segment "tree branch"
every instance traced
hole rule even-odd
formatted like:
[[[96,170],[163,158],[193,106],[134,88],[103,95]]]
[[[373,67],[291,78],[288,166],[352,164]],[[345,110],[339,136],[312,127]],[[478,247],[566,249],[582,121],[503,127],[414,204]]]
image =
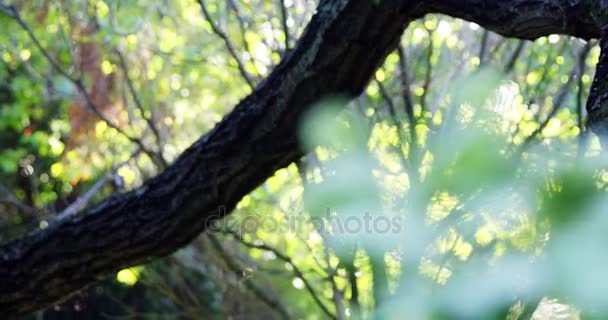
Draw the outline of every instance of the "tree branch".
[[[114,129],[120,134],[136,145],[146,154],[147,154],[154,163],[162,169],[164,166],[164,162],[152,151],[148,149],[140,138],[131,136],[127,133],[103,113],[100,108],[96,105],[87,90],[81,78],[76,78],[66,71],[60,65],[42,45],[29,25],[23,20],[18,11],[14,6],[0,3],[0,10],[16,21],[20,26],[28,35],[36,47],[43,55],[56,72],[57,72],[71,82],[83,96],[86,102],[88,109],[96,116],[110,127]]]
[[[407,23],[423,14],[413,10],[412,2],[383,2],[379,4],[366,0],[327,0],[322,2],[293,52],[246,98],[212,130],[195,143],[159,175],[133,191],[116,195],[84,211],[81,215],[27,236],[16,242],[0,247],[0,309],[7,314],[19,314],[46,306],[99,279],[104,275],[128,266],[141,264],[170,253],[191,241],[213,221],[222,217],[232,210],[239,200],[279,169],[298,159],[303,153],[298,144],[297,133],[298,118],[312,104],[329,95],[356,96],[361,92],[386,55],[395,48]]]
[[[129,69],[127,65],[126,61],[122,53],[118,49],[114,49],[115,52],[119,59],[119,65],[123,72],[125,80],[127,84],[128,89],[137,108],[140,112],[142,117],[146,122],[148,126],[152,132],[156,140],[158,149],[158,157],[163,166],[163,168],[167,166],[167,163],[164,157],[163,153],[163,141],[161,137],[160,132],[152,118],[146,116],[144,108],[138,93],[136,89],[132,80],[129,75]]]
[[[336,317],[321,300],[321,299],[303,273],[300,269],[293,261],[291,258],[279,251],[265,244],[257,244],[249,242],[243,239],[240,234],[233,230],[222,230],[222,232],[232,236],[237,240],[243,245],[249,248],[273,252],[277,258],[289,264],[293,269],[294,274],[301,279],[305,287],[315,302],[321,309],[326,316],[331,319],[336,319]]]
[[[0,203],[8,204],[16,208],[24,213],[28,214],[32,216],[37,220],[38,220],[41,212],[36,208],[29,205],[23,202],[18,199],[4,187],[5,186],[0,185]]]
[[[114,178],[117,173],[118,169],[126,165],[131,159],[135,158],[140,154],[141,150],[138,147],[131,155],[127,160],[117,165],[113,168],[100,179],[87,191],[83,195],[77,199],[66,208],[55,216],[53,218],[55,222],[63,221],[72,217],[84,209],[94,196],[100,191],[103,186],[113,178]]]
[[[241,41],[244,48],[248,55],[250,63],[251,63],[257,77],[261,78],[262,76],[259,71],[256,65],[256,61],[252,52],[249,45],[249,42],[246,37],[246,32],[250,24],[243,16],[240,9],[235,0],[229,0],[228,4],[231,10],[234,11],[240,30]]]
[[[554,101],[552,107],[547,116],[543,121],[539,123],[539,127],[534,130],[523,142],[519,147],[516,153],[519,155],[525,151],[530,145],[532,141],[538,137],[547,126],[561,108],[570,90],[570,88],[573,84],[577,76],[580,72],[578,63],[574,63],[574,65],[569,75],[566,83],[561,87],[557,93]],[[587,54],[587,49],[585,46],[578,54],[579,57]]]
[[[287,21],[288,21],[288,14],[287,9],[285,4],[285,0],[278,0],[280,5],[281,19],[281,24],[282,26],[285,39],[284,38],[285,44],[285,52],[289,51],[291,46],[290,33]]]
[[[600,5],[600,0],[582,0],[576,1],[554,0],[429,0],[424,2],[425,10],[429,13],[440,13],[474,22],[485,28],[505,36],[528,40],[532,40],[552,34],[566,34],[585,39],[598,38],[600,34],[600,25],[595,15]]]
[[[225,44],[226,48],[235,61],[241,75],[252,90],[256,89],[255,88],[255,82],[247,71],[241,59],[238,54],[234,45],[230,39],[227,33],[221,29],[213,19],[206,6],[204,0],[198,0],[203,15],[206,20],[210,25],[212,30],[216,35],[222,39]]]
[[[290,319],[290,316],[287,310],[279,300],[274,297],[269,296],[266,291],[259,287],[250,279],[244,277],[243,280],[246,287],[259,299],[271,308],[279,313],[283,319]],[[208,238],[218,254],[221,256],[230,270],[237,275],[241,276],[246,273],[228,254],[218,238],[216,238],[214,234],[207,234]]]

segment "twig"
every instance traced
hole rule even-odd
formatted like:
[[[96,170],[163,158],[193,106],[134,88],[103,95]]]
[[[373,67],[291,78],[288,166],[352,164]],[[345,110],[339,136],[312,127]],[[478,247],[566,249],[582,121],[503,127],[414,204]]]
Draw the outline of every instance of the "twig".
[[[567,81],[560,89],[557,94],[552,108],[546,118],[541,122],[539,126],[532,134],[527,137],[521,145],[517,153],[520,154],[528,148],[530,144],[546,127],[550,121],[557,113],[560,109],[565,99],[569,92],[569,90],[574,81],[573,80],[579,72],[579,68],[577,64],[575,64],[569,76]],[[584,47],[579,54],[579,56],[583,54],[585,49]]]
[[[374,76],[374,80],[379,88],[379,92],[389,109],[390,117],[394,124],[397,128],[397,135],[401,144],[405,141],[402,132],[402,125],[398,118],[396,114],[396,108],[389,94],[383,84]],[[400,158],[403,165],[405,169],[411,169],[411,171],[415,171],[415,167],[412,161],[411,152],[409,156],[409,160],[405,156],[402,150],[398,147],[394,147]],[[410,151],[412,150],[413,146],[416,142],[414,141],[410,141]],[[410,124],[410,131],[416,130]]]
[[[426,70],[424,82],[422,89],[424,90],[420,98],[421,113],[426,109],[426,100],[428,95],[428,91],[432,80],[432,70],[433,66],[432,63],[432,59],[434,52],[433,30],[427,29],[428,34],[429,38],[429,43],[426,50]]]
[[[301,179],[301,182],[304,187],[308,185],[309,181],[307,175],[308,163],[306,163],[304,158],[300,158],[296,163],[297,170],[299,175]]]
[[[348,275],[348,281],[351,286],[350,298],[349,300],[351,309],[353,314],[358,315],[360,311],[359,291],[356,272],[357,272],[356,267],[353,263],[349,262],[346,268]]]
[[[163,142],[158,129],[152,118],[145,115],[145,111],[143,105],[139,96],[135,88],[132,80],[129,75],[129,70],[125,59],[121,52],[117,49],[115,49],[115,52],[119,58],[119,63],[124,75],[128,88],[136,106],[145,120],[149,127],[153,133],[157,142],[158,148],[158,156],[164,167],[166,167],[167,163],[163,155]]]
[[[489,30],[484,28],[483,30],[479,54],[478,56],[479,60],[479,67],[483,66],[486,60],[486,55],[489,37]]]
[[[496,55],[501,49],[507,42],[506,38],[501,36],[498,41],[496,45],[492,48],[492,50],[489,54],[486,60],[487,61],[489,62],[493,60],[493,59]]]
[[[582,157],[585,145],[586,137],[585,125],[583,119],[583,91],[584,89],[583,76],[586,70],[586,63],[585,61],[591,49],[595,44],[594,42],[590,41],[585,44],[580,55],[577,60],[579,71],[578,79],[577,98],[577,125],[579,129],[578,143],[577,150],[577,156],[579,159]]]
[[[330,276],[330,281],[332,285],[332,293],[333,291],[332,299],[336,308],[337,320],[343,320],[347,319],[343,301],[344,297],[344,291],[346,290],[340,290],[337,285],[336,281],[333,278],[333,276]]]
[[[581,133],[583,132],[583,119],[582,115],[583,111],[583,105],[584,103],[582,98],[584,86],[583,81],[583,76],[586,70],[586,63],[585,61],[589,53],[592,46],[595,45],[590,41],[585,44],[585,45],[581,51],[577,61],[579,70],[578,78],[577,99],[577,124],[579,128]]]
[[[536,85],[532,89],[528,89],[532,86],[526,87],[526,92],[526,96],[529,96],[536,92],[544,92],[547,84],[551,82],[550,71],[551,67],[554,63],[556,56],[561,56],[568,47],[568,43],[564,41],[564,43],[557,51],[555,55],[551,55],[547,57],[547,59],[542,68],[542,73],[540,79]]]
[[[11,18],[15,20],[27,33],[30,38],[45,57],[54,69],[58,72],[63,76],[69,79],[72,79],[72,76],[65,71],[61,67],[50,55],[44,48],[37,38],[34,34],[32,30],[29,26],[21,17],[16,9],[13,5],[8,5],[4,3],[0,3],[0,9]]]
[[[529,109],[536,101],[536,97],[531,93],[536,92],[544,92],[544,89],[542,87],[547,79],[549,73],[548,71],[550,66],[554,60],[553,56],[547,57],[547,59],[542,68],[542,73],[539,81],[533,86],[526,86],[524,91],[521,95],[525,97],[532,96],[529,100],[527,104]],[[511,135],[511,142],[518,135],[521,129],[521,121],[517,121],[516,127],[514,131]],[[525,74],[529,74],[532,66],[533,56],[532,54],[529,54]],[[561,55],[566,48],[566,43],[558,50],[557,56]],[[540,123],[540,113],[535,113],[535,119]],[[524,115],[522,115],[522,120],[523,119]]]
[[[347,318],[346,316],[343,299],[344,299],[344,293],[346,289],[340,290],[334,278],[338,267],[334,269],[331,266],[329,248],[328,246],[323,246],[323,250],[325,255],[325,267],[313,253],[312,256],[319,267],[325,271],[327,275],[326,278],[332,285],[332,301],[335,307],[337,320],[342,320]],[[306,175],[310,162],[314,162],[315,159],[311,159],[316,156],[314,153],[310,153],[305,157],[296,162],[298,172],[301,178],[303,187],[307,189],[309,182]],[[301,241],[307,246],[311,253],[315,252],[313,249],[306,240],[301,238]],[[317,230],[320,234],[324,241],[327,241],[323,233]],[[356,288],[358,284],[354,283],[353,287]],[[290,264],[294,264],[290,262]]]
[[[252,90],[256,89],[255,88],[255,82],[250,75],[246,70],[244,65],[237,53],[235,47],[230,39],[226,33],[215,23],[205,5],[204,0],[198,0],[203,15],[207,21],[210,25],[213,32],[224,41],[226,47],[230,54],[233,58],[237,64],[237,66],[242,76]]]
[[[516,48],[512,54],[510,60],[509,58],[509,62],[505,65],[504,72],[506,74],[510,73],[514,68],[515,64],[524,48],[526,43],[525,40],[519,40]]]
[[[267,295],[265,291],[257,286],[251,279],[243,278],[244,282],[247,288],[257,296],[261,300],[270,307],[275,310],[280,314],[282,318],[286,319],[290,319],[289,313],[285,307],[276,299]],[[215,235],[209,232],[207,235],[213,246],[222,258],[226,263],[229,269],[234,273],[239,275],[243,275],[245,271],[227,254],[225,249]]]
[[[237,231],[227,229],[222,232],[233,236],[237,240],[243,245],[250,248],[255,249],[269,251],[273,253],[279,259],[289,264],[293,269],[295,275],[302,280],[307,290],[317,304],[328,317],[332,319],[336,319],[336,316],[332,314],[319,297],[310,283],[306,278],[303,273],[296,265],[291,258],[277,250],[265,244],[257,244],[249,242],[243,239],[241,235]]]
[[[413,176],[411,180],[413,185],[419,181],[419,174],[416,168],[419,161],[417,145],[418,139],[416,129],[417,120],[414,112],[414,108],[411,96],[410,83],[408,73],[407,59],[406,57],[405,50],[401,44],[397,47],[397,51],[399,58],[398,64],[400,72],[400,79],[402,98],[405,106],[405,110],[408,117],[410,138],[409,151],[409,156],[411,168],[410,172]]]
[[[412,131],[415,126],[415,121],[414,108],[411,96],[410,87],[410,83],[408,75],[408,70],[406,56],[405,51],[402,45],[399,45],[397,50],[399,58],[398,64],[400,73],[400,80],[402,96],[405,107],[405,110],[409,120]]]
[[[18,199],[7,189],[4,186],[0,185],[0,203],[4,203],[12,206],[23,212],[32,216],[37,220],[39,217],[41,212],[38,209],[23,202]]]
[[[288,18],[288,14],[287,9],[285,4],[285,0],[277,0],[280,4],[281,17],[281,21],[285,39],[285,49],[287,53],[290,49],[290,44],[291,42],[290,37],[290,33],[289,28],[287,22]]]
[[[241,39],[243,45],[245,50],[248,54],[250,63],[251,63],[253,68],[255,72],[258,77],[262,77],[256,65],[255,60],[249,45],[249,40],[248,42],[245,35],[249,24],[245,19],[241,13],[241,11],[235,0],[228,0],[228,4],[231,10],[234,11],[240,29]]]
[[[70,218],[80,212],[101,189],[104,185],[117,175],[117,170],[126,165],[129,161],[137,156],[141,151],[139,148],[134,152],[133,152],[129,158],[123,162],[115,166],[111,171],[106,174],[100,179],[83,195],[77,199],[66,208],[55,216],[51,219],[55,222],[60,222]]]

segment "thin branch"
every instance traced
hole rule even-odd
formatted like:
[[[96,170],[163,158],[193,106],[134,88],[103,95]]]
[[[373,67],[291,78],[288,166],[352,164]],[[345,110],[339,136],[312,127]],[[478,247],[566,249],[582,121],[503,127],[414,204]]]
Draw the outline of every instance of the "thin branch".
[[[117,49],[115,49],[115,52],[119,58],[119,63],[124,75],[128,88],[136,106],[145,120],[149,127],[153,133],[157,142],[158,148],[158,156],[164,167],[166,167],[167,163],[163,155],[163,142],[158,129],[152,118],[146,116],[144,107],[139,96],[132,80],[129,75],[129,70],[125,59],[122,53]]]
[[[534,85],[529,85],[524,88],[522,96],[526,97],[531,96],[527,104],[529,110],[533,104],[536,103],[536,96],[532,93],[539,92],[544,92],[545,88],[542,86],[546,83],[552,82],[549,76],[549,70],[554,60],[554,56],[549,56],[546,60],[542,67],[542,72],[539,81]],[[511,135],[511,142],[520,133],[521,129],[521,125],[524,115],[522,117],[517,123],[516,127],[514,131]],[[529,53],[529,56],[525,70],[524,75],[530,73],[531,71],[533,59],[533,55]],[[566,50],[567,43],[565,43],[559,48],[556,56],[560,56]],[[540,116],[540,112],[535,113],[535,120],[541,123]],[[533,135],[537,135],[534,132]]]
[[[321,300],[310,283],[305,277],[303,272],[299,269],[290,257],[275,249],[265,244],[258,244],[249,242],[243,239],[243,238],[237,231],[227,229],[222,231],[222,232],[232,236],[237,240],[243,245],[250,248],[255,249],[269,251],[273,253],[279,259],[289,264],[293,269],[294,273],[297,277],[301,279],[305,287],[316,303],[329,318],[336,319],[336,316],[332,314],[329,310]]]
[[[127,133],[111,120],[107,118],[94,102],[87,91],[81,78],[75,78],[62,68],[59,64],[42,45],[29,25],[23,20],[18,11],[14,6],[0,3],[0,9],[17,22],[27,34],[37,48],[43,55],[55,71],[70,81],[84,97],[88,108],[101,120],[107,124],[110,128],[114,129],[120,134],[136,145],[153,160],[154,163],[158,165],[158,160],[156,155],[145,146],[140,138],[133,137]]]
[[[278,1],[280,5],[281,17],[281,22],[285,39],[285,50],[287,53],[290,49],[290,45],[291,41],[290,37],[290,33],[287,21],[288,19],[288,14],[287,9],[285,4],[285,0],[276,0]]]
[[[556,53],[548,56],[545,62],[542,67],[542,73],[539,80],[536,85],[532,86],[526,86],[526,92],[525,96],[529,96],[534,95],[539,92],[545,92],[546,88],[546,85],[550,84],[552,79],[550,69],[554,65],[555,57],[560,56],[564,53],[569,46],[568,42],[564,42],[558,49]],[[531,57],[530,62],[531,63],[533,59]],[[530,72],[526,72],[527,75]]]
[[[583,103],[584,105],[583,97],[584,85],[583,80],[583,76],[586,70],[586,59],[591,49],[595,45],[591,40],[585,44],[577,60],[579,71],[578,77],[577,100],[577,124],[582,134],[584,128],[583,117]]]
[[[438,265],[438,269],[432,277],[436,284],[439,283],[441,273],[447,266],[450,261],[451,257],[453,256],[453,252],[452,252],[456,247],[458,243],[458,240],[462,239],[458,236],[458,235],[455,235],[451,245],[449,245],[447,250]]]
[[[326,280],[331,283],[332,289],[332,301],[335,307],[337,320],[342,320],[347,318],[345,313],[344,302],[344,291],[347,289],[340,290],[334,278],[336,274],[337,268],[333,269],[330,263],[329,250],[329,246],[323,246],[323,250],[325,255],[325,267],[313,253],[312,256],[319,267],[323,269],[327,274]],[[309,168],[310,162],[314,162],[315,153],[309,153],[305,158],[301,158],[296,162],[297,170],[301,178],[303,187],[307,189],[309,182],[307,176],[307,172]],[[301,241],[307,246],[311,253],[315,252],[313,249],[306,240],[301,238]],[[325,242],[326,239],[323,233],[319,233]],[[288,262],[292,265],[294,263]],[[356,284],[354,284],[355,288]]]
[[[398,64],[400,73],[400,81],[402,97],[405,106],[405,110],[408,118],[410,132],[409,156],[408,154],[412,168],[411,172],[414,176],[413,181],[419,181],[419,175],[416,169],[418,161],[418,152],[417,147],[418,139],[416,129],[417,120],[414,112],[414,108],[412,100],[406,55],[405,50],[401,44],[397,47],[397,51],[399,58]]]
[[[352,310],[351,313],[352,314],[358,315],[361,307],[359,299],[359,289],[357,281],[358,280],[357,275],[357,267],[352,263],[348,263],[346,266],[346,270],[348,274],[348,281],[351,286],[349,303]]]
[[[203,0],[198,0],[203,15],[206,20],[210,25],[213,32],[219,37],[223,40],[227,49],[237,64],[239,70],[243,78],[247,83],[252,90],[256,89],[255,88],[255,82],[247,71],[243,63],[239,57],[234,45],[225,31],[222,30],[216,23],[211,16]]]
[[[230,8],[234,13],[237,19],[240,30],[241,37],[241,41],[243,45],[245,50],[248,54],[250,63],[251,63],[254,70],[257,76],[261,78],[262,76],[259,71],[256,65],[255,60],[245,35],[249,25],[249,23],[243,16],[240,9],[235,0],[228,0],[228,4]]]
[[[492,61],[493,59],[496,55],[502,48],[507,42],[507,38],[500,36],[498,41],[496,45],[492,48],[492,50],[489,54],[486,60],[488,62]]]
[[[302,186],[306,187],[309,183],[309,181],[307,175],[308,164],[306,163],[304,158],[300,158],[296,163],[297,170],[299,175],[301,179]]]
[[[411,96],[410,86],[410,82],[408,74],[408,70],[406,57],[405,50],[402,45],[398,45],[397,51],[399,58],[398,64],[400,73],[400,82],[403,101],[405,106],[405,110],[409,120],[412,131],[415,126],[415,121],[414,108]]]
[[[332,299],[336,308],[337,320],[343,320],[347,319],[343,301],[344,299],[344,295],[345,289],[341,291],[338,287],[337,283],[333,278],[333,276],[330,276],[330,281],[332,285]]]
[[[13,5],[8,5],[4,3],[0,3],[0,9],[11,18],[15,20],[27,33],[30,38],[45,57],[54,69],[63,76],[69,79],[73,79],[73,77],[64,70],[62,68],[50,55],[44,48],[37,38],[34,34],[32,30],[29,26],[21,17],[16,9]]]
[[[525,40],[519,40],[516,48],[512,54],[510,58],[508,63],[505,66],[504,70],[505,74],[507,74],[511,72],[514,68],[515,64],[519,58],[520,55],[524,48],[526,43]]]
[[[426,102],[429,88],[431,84],[432,78],[432,71],[433,67],[432,63],[432,59],[434,52],[433,30],[427,29],[429,41],[426,51],[426,70],[423,87],[422,86],[423,92],[420,98],[421,113],[426,109]]]
[[[30,215],[37,219],[40,217],[41,211],[36,208],[25,203],[16,198],[9,190],[4,187],[5,186],[0,185],[0,202],[5,204],[10,205],[25,213]]]
[[[579,66],[575,64],[569,76],[567,81],[560,89],[557,94],[554,102],[552,108],[546,118],[541,122],[539,126],[532,134],[527,137],[521,145],[517,153],[520,154],[528,148],[531,143],[547,126],[550,121],[557,113],[560,110],[563,103],[569,92],[570,88],[572,85],[579,72]],[[584,54],[584,47],[579,54],[580,55]]]
[[[479,61],[479,67],[483,66],[486,60],[486,52],[487,54],[489,35],[490,35],[489,30],[484,28],[483,30],[481,42],[480,46],[480,50],[478,55]]]
[[[95,195],[98,194],[102,187],[117,175],[117,171],[138,155],[141,151],[139,148],[134,151],[128,159],[121,163],[115,166],[111,171],[107,173],[100,179],[83,195],[77,199],[66,208],[51,219],[54,222],[58,222],[63,221],[70,218],[78,213],[83,210]]]
[[[387,90],[384,86],[381,81],[379,81],[374,75],[374,81],[378,87],[381,96],[387,105],[391,119],[398,128],[400,128],[401,124],[397,116],[396,112],[396,108],[390,94],[389,94]]]
[[[243,278],[245,286],[262,301],[274,310],[275,310],[285,319],[290,319],[289,311],[280,303],[278,299],[269,296],[263,289],[258,287],[250,278]],[[225,262],[229,269],[234,273],[238,275],[243,275],[245,272],[227,253],[220,241],[214,234],[210,233],[207,236],[213,246]]]
[[[400,142],[403,143],[405,139],[404,138],[402,132],[402,125],[397,116],[396,112],[396,108],[389,93],[387,91],[383,84],[374,76],[374,80],[378,87],[380,95],[383,99],[388,107],[391,119],[393,123],[397,128],[397,134]],[[415,171],[415,168],[412,162],[411,152],[410,154],[409,161],[405,156],[403,152],[399,147],[393,146],[395,150],[398,154],[405,169],[408,169],[408,171]],[[410,149],[411,151],[416,141],[410,141]],[[411,125],[410,127],[410,132],[415,130]]]
[[[591,49],[596,43],[592,41],[588,41],[585,45],[577,60],[579,70],[577,88],[577,125],[579,129],[577,155],[579,159],[582,157],[585,148],[586,140],[587,133],[585,129],[585,125],[583,119],[583,107],[584,103],[583,98],[584,85],[583,80],[583,76],[586,71],[586,59]]]

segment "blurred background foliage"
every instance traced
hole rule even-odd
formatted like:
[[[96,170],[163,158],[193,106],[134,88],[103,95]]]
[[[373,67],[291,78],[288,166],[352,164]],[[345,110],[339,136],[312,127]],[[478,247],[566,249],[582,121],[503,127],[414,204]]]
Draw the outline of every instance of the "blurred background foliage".
[[[233,215],[174,255],[148,265],[126,269],[64,302],[31,316],[37,319],[240,319],[247,318],[350,319],[579,319],[581,311],[589,319],[607,315],[604,247],[607,222],[605,192],[608,176],[596,137],[586,129],[584,105],[600,50],[594,43],[557,35],[527,41],[504,38],[473,23],[432,15],[410,24],[398,49],[389,55],[365,91],[351,102],[335,99],[322,102],[302,121],[302,143],[311,152],[300,162],[279,171],[239,203]],[[224,1],[2,0],[0,20],[0,242],[5,243],[56,219],[77,214],[78,210],[113,193],[133,188],[158,172],[218,121],[290,52],[318,3],[312,0],[230,0]],[[383,225],[343,231],[334,222],[348,220]]]

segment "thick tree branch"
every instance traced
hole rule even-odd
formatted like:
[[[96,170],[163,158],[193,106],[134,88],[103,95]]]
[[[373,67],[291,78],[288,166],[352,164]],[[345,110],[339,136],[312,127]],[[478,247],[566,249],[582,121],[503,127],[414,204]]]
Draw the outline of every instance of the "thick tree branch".
[[[99,279],[104,275],[128,266],[145,263],[156,257],[167,255],[195,238],[212,220],[221,218],[227,212],[218,208],[225,207],[229,212],[243,196],[259,185],[276,170],[298,159],[303,153],[298,146],[296,133],[299,115],[313,103],[326,96],[338,94],[352,96],[359,94],[384,58],[395,47],[406,24],[416,16],[410,3],[387,1],[377,4],[368,0],[327,0],[322,2],[295,49],[252,94],[239,103],[234,110],[210,132],[195,143],[162,173],[131,192],[114,196],[73,219],[30,235],[17,242],[0,247],[0,309],[6,313],[23,313],[46,306]]]

